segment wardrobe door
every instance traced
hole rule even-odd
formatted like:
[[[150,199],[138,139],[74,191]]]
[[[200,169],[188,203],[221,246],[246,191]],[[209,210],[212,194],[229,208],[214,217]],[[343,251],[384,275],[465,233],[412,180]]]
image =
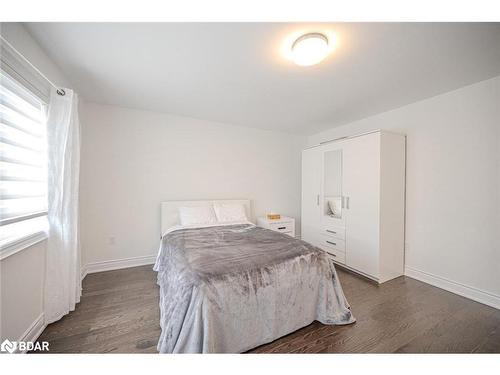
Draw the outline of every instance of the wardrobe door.
[[[314,149],[304,150],[302,153],[302,185],[301,234],[302,239],[313,244],[317,243],[318,232],[320,225],[320,201],[321,161],[321,152],[316,148]]]
[[[380,183],[379,179],[380,173],[380,133],[374,133],[347,140],[343,147],[343,175],[343,191],[345,199],[346,229],[346,265],[374,278],[379,279],[379,197]]]

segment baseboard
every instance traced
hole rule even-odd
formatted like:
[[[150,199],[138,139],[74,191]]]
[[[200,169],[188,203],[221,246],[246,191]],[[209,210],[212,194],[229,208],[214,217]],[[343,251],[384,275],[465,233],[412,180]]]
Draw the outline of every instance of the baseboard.
[[[97,262],[90,263],[82,267],[82,280],[88,274],[99,272],[115,270],[120,269],[140,266],[145,265],[154,264],[156,260],[156,254],[151,256],[145,256],[128,258],[122,259]]]
[[[405,269],[405,275],[418,280],[459,295],[495,308],[500,310],[500,296],[472,287],[435,275],[406,266]]]
[[[19,343],[19,341],[28,342],[35,342],[41,334],[46,327],[45,321],[44,318],[44,314],[42,313],[31,325],[25,332],[18,340]],[[24,353],[27,351],[20,351],[16,350],[17,353]]]

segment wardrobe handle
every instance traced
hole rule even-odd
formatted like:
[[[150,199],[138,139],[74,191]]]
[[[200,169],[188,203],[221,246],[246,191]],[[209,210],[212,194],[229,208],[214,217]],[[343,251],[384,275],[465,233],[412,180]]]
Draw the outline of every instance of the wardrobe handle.
[[[346,209],[349,209],[349,197],[346,197]]]
[[[327,240],[326,242],[329,244],[337,246],[336,245],[336,243],[332,242]]]
[[[337,234],[337,232],[336,231],[328,230],[329,229],[325,230],[330,233]]]
[[[345,200],[344,202],[345,198],[344,196],[341,196],[341,208],[345,208]]]
[[[317,198],[317,204],[319,207],[320,203],[320,196],[318,193]]]

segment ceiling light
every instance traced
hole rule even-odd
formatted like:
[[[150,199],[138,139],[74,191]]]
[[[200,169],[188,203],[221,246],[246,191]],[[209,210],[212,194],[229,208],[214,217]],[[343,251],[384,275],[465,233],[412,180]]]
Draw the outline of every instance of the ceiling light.
[[[318,33],[308,33],[296,39],[292,46],[292,59],[297,65],[304,66],[308,66],[316,64],[322,61],[328,54],[330,50],[328,43],[328,38],[324,34]]]

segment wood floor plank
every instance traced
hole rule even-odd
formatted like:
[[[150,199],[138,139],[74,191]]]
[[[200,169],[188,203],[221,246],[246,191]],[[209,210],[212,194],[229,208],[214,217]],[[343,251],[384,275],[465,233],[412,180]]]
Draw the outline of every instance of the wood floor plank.
[[[433,352],[440,353],[458,352],[463,353],[500,353],[500,311],[407,277],[401,277],[379,285],[339,268],[338,274],[357,323],[345,326],[330,326],[315,322],[288,335],[249,351],[253,353],[425,353]],[[75,310],[57,322],[50,324],[40,336],[39,341],[49,341],[50,353],[155,353],[160,333],[159,318],[159,289],[156,283],[156,275],[150,265],[87,275],[83,282],[83,295]]]
[[[493,318],[496,323],[494,328],[491,331],[477,346],[473,351],[475,353],[500,353],[500,312],[497,312]]]
[[[448,315],[443,319],[411,341],[397,350],[397,352],[404,353],[470,353],[475,351],[482,341],[494,332],[498,323],[494,318],[494,309],[478,304],[478,306],[469,306],[462,309],[453,314]]]

